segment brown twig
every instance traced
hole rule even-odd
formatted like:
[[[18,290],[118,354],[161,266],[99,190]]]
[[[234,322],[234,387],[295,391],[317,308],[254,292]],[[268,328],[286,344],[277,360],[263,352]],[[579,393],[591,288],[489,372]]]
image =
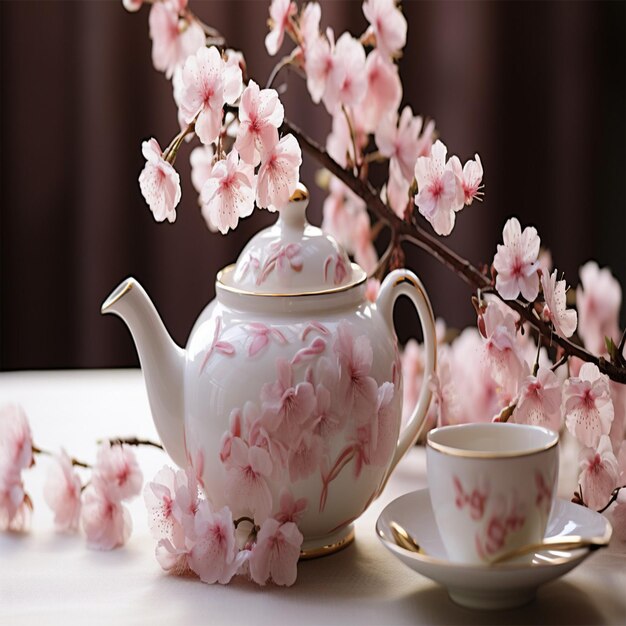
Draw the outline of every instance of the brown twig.
[[[473,289],[492,289],[491,279],[480,271],[468,261],[449,248],[438,239],[423,229],[400,218],[385,204],[369,182],[361,180],[335,162],[321,145],[304,133],[290,121],[285,119],[282,126],[282,131],[292,133],[305,151],[313,157],[322,166],[339,179],[366,203],[368,208],[391,228],[392,236],[398,236],[399,241],[406,241],[423,249],[453,271]],[[505,300],[494,291],[498,297],[544,337],[561,347],[566,355],[573,356],[594,364],[614,381],[626,384],[626,369],[612,364],[603,357],[596,356],[571,341],[553,333],[551,326],[533,314],[521,300]]]
[[[618,495],[621,490],[622,489],[626,488],[626,484],[622,486],[617,487],[612,491],[610,500],[608,502],[604,507],[597,511],[598,513],[602,513],[608,509],[617,499]]]
[[[74,466],[85,468],[91,468],[92,466],[85,462],[79,460],[73,457],[70,457],[70,463]],[[54,454],[48,450],[42,449],[32,444],[32,450],[33,454],[40,454],[48,456],[54,456]]]
[[[145,439],[140,439],[136,437],[132,437],[130,438],[118,438],[108,439],[109,443],[113,446],[114,445],[120,445],[124,444],[134,446],[148,446],[157,448],[161,450],[165,450],[161,444]],[[102,444],[102,439],[97,442]]]

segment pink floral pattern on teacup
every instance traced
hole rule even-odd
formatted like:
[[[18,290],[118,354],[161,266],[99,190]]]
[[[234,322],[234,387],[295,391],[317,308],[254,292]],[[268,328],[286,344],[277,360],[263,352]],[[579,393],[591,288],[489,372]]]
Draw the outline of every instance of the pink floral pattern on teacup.
[[[491,513],[486,519],[486,524],[475,535],[476,550],[482,560],[489,562],[505,545],[509,535],[522,529],[526,521],[526,516],[524,508],[518,501],[517,494],[513,492],[507,496],[501,495],[496,496],[495,501],[492,505]]]

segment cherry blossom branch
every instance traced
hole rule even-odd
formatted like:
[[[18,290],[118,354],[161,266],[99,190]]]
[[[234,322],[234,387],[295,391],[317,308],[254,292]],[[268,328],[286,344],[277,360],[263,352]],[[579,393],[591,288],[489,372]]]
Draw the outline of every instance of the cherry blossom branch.
[[[154,442],[150,440],[144,439],[140,439],[136,437],[132,437],[130,438],[119,438],[107,439],[111,445],[121,445],[123,444],[133,446],[147,446],[157,448],[164,451],[164,447],[160,443]],[[99,440],[98,443],[102,443],[103,440]]]
[[[340,180],[365,202],[369,209],[389,226],[392,232],[392,237],[397,237],[399,241],[406,241],[420,247],[447,267],[453,271],[473,289],[488,289],[498,296],[507,305],[516,312],[548,341],[561,347],[566,355],[576,357],[584,361],[593,363],[614,381],[626,384],[626,368],[618,366],[601,357],[595,356],[580,346],[554,333],[549,325],[528,309],[525,303],[517,300],[505,300],[493,288],[492,280],[472,264],[416,224],[408,222],[398,217],[382,200],[369,181],[360,179],[334,161],[323,147],[288,120],[284,119],[282,131],[292,133],[305,151],[313,157],[317,162]]]
[[[93,466],[85,462],[79,460],[73,457],[70,457],[70,461],[73,466],[85,468],[90,468]],[[38,447],[33,444],[32,449],[33,454],[39,454],[47,456],[55,456],[52,452]]]
[[[617,487],[612,491],[610,500],[608,502],[604,507],[597,511],[598,513],[602,513],[608,509],[617,499],[618,495],[621,490],[622,489],[626,488],[626,484],[621,486]]]
[[[245,515],[234,520],[233,523],[236,529],[242,522],[248,522],[254,527],[252,528],[256,527],[254,519]]]
[[[290,68],[292,63],[295,59],[295,53],[297,50],[296,48],[292,53],[283,57],[273,68],[271,72],[266,85],[266,89],[271,88],[275,80],[280,72],[283,68]]]

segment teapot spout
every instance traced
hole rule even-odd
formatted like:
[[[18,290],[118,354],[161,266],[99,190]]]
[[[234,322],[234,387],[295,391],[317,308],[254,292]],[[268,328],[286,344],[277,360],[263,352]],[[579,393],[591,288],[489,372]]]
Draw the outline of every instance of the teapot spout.
[[[145,291],[137,281],[131,277],[122,282],[109,296],[101,307],[101,314],[113,313],[122,318],[128,326],[136,346],[145,381],[150,406],[156,428],[166,450],[176,464],[183,467],[186,463],[184,436],[184,423],[183,376],[186,357],[183,349],[176,345],[169,335],[154,306]]]

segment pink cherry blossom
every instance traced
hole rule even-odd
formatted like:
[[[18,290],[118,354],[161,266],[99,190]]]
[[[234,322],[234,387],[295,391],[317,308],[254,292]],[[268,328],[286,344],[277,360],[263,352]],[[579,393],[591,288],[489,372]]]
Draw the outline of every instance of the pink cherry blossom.
[[[136,12],[140,9],[144,2],[144,0],[122,0],[125,9],[130,12]]]
[[[176,473],[174,497],[174,501],[172,507],[172,513],[176,521],[184,528],[188,528],[196,513],[200,500],[199,496],[201,483],[197,474],[197,469],[190,465],[183,470],[178,470]]]
[[[390,461],[396,446],[398,434],[398,430],[395,410],[397,405],[394,402],[395,387],[393,383],[386,382],[378,389],[375,418],[371,423],[371,445],[369,459],[371,464],[379,466],[386,466]]]
[[[539,367],[537,376],[529,375],[522,382],[518,401],[512,416],[511,422],[543,426],[559,432],[562,420],[561,405],[561,385],[555,373],[548,368]]]
[[[254,209],[254,192],[253,171],[252,167],[241,160],[237,151],[233,148],[227,158],[216,162],[213,167],[210,175],[201,190],[202,213],[209,226],[213,224],[225,235],[229,229],[235,229],[240,219],[249,216]]]
[[[375,278],[371,278],[367,280],[366,289],[366,299],[370,302],[375,303],[377,299],[381,284],[379,280]]]
[[[485,331],[485,340],[484,349],[486,358],[489,365],[491,374],[496,382],[510,390],[515,389],[522,374],[524,361],[520,353],[516,338],[516,328],[514,315],[504,311],[490,302],[483,316]]]
[[[359,218],[359,214],[366,212],[365,203],[340,181],[335,178],[331,178],[330,185],[330,195],[324,200],[322,230],[336,239],[349,254],[354,254],[354,241],[355,221]]]
[[[264,586],[270,578],[275,584],[290,586],[295,582],[297,575],[297,562],[299,558],[303,537],[301,533],[293,522],[287,522],[283,524],[276,520],[269,518],[262,524],[257,536],[257,540],[251,552],[249,561],[251,578],[257,583]]]
[[[578,333],[586,348],[594,353],[601,354],[606,353],[605,337],[610,337],[617,343],[619,336],[619,313],[622,296],[622,292],[620,284],[612,275],[609,268],[600,269],[596,262],[590,261],[580,268],[581,283],[577,289],[576,296],[578,312]]]
[[[626,541],[626,489],[622,489],[618,494],[616,503],[610,514],[615,538],[616,537],[622,541]]]
[[[374,48],[368,55],[365,64],[365,69],[367,84],[365,96],[357,106],[354,116],[360,119],[366,132],[373,132],[377,129],[379,124],[385,117],[398,109],[402,98],[402,84],[398,72],[398,66]],[[411,180],[413,175],[411,171]]]
[[[61,450],[60,454],[54,457],[54,461],[49,470],[43,493],[45,501],[54,513],[54,519],[55,529],[60,532],[72,532],[78,530],[81,510],[81,480],[73,468],[71,460],[65,451]]]
[[[134,453],[128,445],[112,445],[106,440],[99,449],[92,477],[92,482],[100,492],[105,493],[113,500],[122,500],[138,495],[141,491],[143,476],[138,464]]]
[[[226,507],[217,512],[213,511],[210,503],[206,500],[201,500],[194,521],[194,544],[188,555],[188,564],[203,582],[211,584],[218,582],[222,584],[227,584],[237,572],[248,554],[238,552],[235,536],[235,530],[231,511]]]
[[[188,559],[190,551],[194,544],[194,519],[199,506],[198,485],[193,468],[189,465],[186,470],[175,471],[165,466],[144,489],[144,497],[148,514],[148,521],[152,535],[159,540],[155,550],[155,556],[163,569],[175,575],[179,575],[189,571]]]
[[[190,551],[193,546],[193,542],[187,542],[183,535],[179,542],[165,538],[159,540],[155,549],[155,555],[158,562],[164,571],[176,576],[187,574],[191,569],[188,562]]]
[[[609,390],[608,378],[602,374],[596,365],[592,363],[584,363],[580,369],[578,378],[570,378],[564,383],[563,392],[563,403],[567,428],[584,446],[591,447],[597,446],[601,436],[609,434],[614,415],[614,409]]]
[[[253,512],[255,522],[260,523],[269,516],[272,506],[272,496],[266,480],[272,473],[272,461],[266,449],[255,446],[249,447],[245,442],[238,438],[234,438],[231,444],[231,451],[226,463],[227,470],[226,485],[226,494],[233,509],[239,513],[241,510]]]
[[[382,191],[381,196],[383,200],[396,214],[400,218],[404,220],[407,210],[411,208],[410,203],[411,202],[410,191],[411,183],[402,176],[397,167],[389,169],[389,177]]]
[[[364,49],[361,43],[347,32],[344,32],[337,41],[333,53],[333,61],[323,96],[324,103],[329,113],[333,114],[341,105],[350,107],[359,104],[364,97],[367,87],[367,81],[365,71],[365,64],[366,58]]]
[[[302,160],[300,146],[293,135],[289,134],[282,138],[265,156],[258,173],[257,192],[256,200],[259,207],[273,211],[284,208],[288,203],[291,196],[295,191],[299,178],[299,170]]]
[[[318,2],[309,2],[303,6],[299,23],[300,31],[302,38],[302,45],[304,50],[305,60],[308,51],[320,36],[319,28],[321,17],[321,8]]]
[[[398,113],[392,113],[384,118],[376,129],[375,138],[376,144],[382,155],[390,158],[390,175],[400,173],[404,180],[410,183],[413,179],[416,161],[419,155],[423,153],[426,146],[431,147],[434,130],[434,122],[430,121],[422,131],[423,122],[420,116],[414,117],[410,106],[405,106],[398,121]]]
[[[367,274],[371,274],[375,271],[378,260],[378,256],[373,241],[371,225],[369,217],[366,212],[358,213],[354,222],[353,241],[355,260]]]
[[[195,131],[203,144],[212,144],[218,137],[222,123],[223,107],[225,103],[233,104],[241,94],[242,88],[242,72],[237,62],[224,62],[216,46],[208,47],[203,47],[187,59],[183,68],[182,80],[183,84],[180,107],[185,121],[189,123],[195,120]]]
[[[418,399],[423,382],[424,362],[423,347],[414,339],[410,339],[405,346],[401,356],[402,368],[403,392],[403,421],[406,421],[413,411]]]
[[[99,550],[109,550],[124,545],[130,536],[132,528],[132,520],[128,511],[118,500],[112,499],[108,493],[90,485],[84,492],[81,513],[81,525],[86,535],[88,548]]]
[[[155,476],[151,482],[146,483],[144,490],[144,498],[148,515],[148,522],[151,533],[156,540],[170,539],[176,534],[182,534],[182,528],[175,518],[174,513],[174,507],[176,487],[176,472],[170,467],[164,466]]]
[[[295,500],[291,491],[285,488],[280,492],[279,505],[279,511],[274,517],[279,523],[283,524],[288,522],[292,522],[297,525],[301,520],[305,511],[307,510],[308,502],[306,498],[302,498]]]
[[[288,27],[290,17],[296,14],[297,10],[295,3],[290,0],[272,0],[269,10],[270,15],[271,29],[265,39],[265,46],[269,55],[272,56],[276,55],[283,43],[285,31]]]
[[[614,417],[609,434],[611,440],[615,451],[618,451],[626,435],[626,384],[621,384],[611,380],[610,379],[609,384],[610,393],[614,408]],[[623,446],[624,450],[624,460],[619,464],[626,469],[626,446]],[[626,356],[626,348],[623,352],[623,356]],[[626,485],[626,475],[624,483]],[[572,375],[570,368],[570,375]]]
[[[530,302],[535,300],[538,294],[539,287],[538,266],[538,257],[540,246],[540,239],[534,227],[526,227],[523,232],[517,218],[510,218],[506,223],[503,230],[503,244],[498,244],[496,254],[493,261],[493,266],[498,273],[496,279],[496,287],[501,296],[508,300],[516,299],[520,294]]]
[[[318,469],[320,464],[323,448],[322,438],[315,433],[304,430],[292,444],[289,455],[289,476],[292,483],[297,481],[306,479]]]
[[[17,532],[25,530],[28,526],[30,510],[32,510],[32,504],[29,497],[25,492],[21,477],[20,471],[6,461],[8,460],[0,457],[0,531],[12,530]]]
[[[458,181],[460,181],[464,196],[464,202],[467,206],[471,205],[474,199],[481,199],[482,193],[481,189],[482,185],[483,170],[482,163],[478,154],[475,154],[475,160],[468,160],[462,168],[459,158],[454,155],[451,160]]]
[[[431,377],[429,384],[433,394],[433,399],[436,406],[436,426],[444,426],[459,423],[466,420],[457,385],[452,372],[452,364],[450,361],[450,352],[441,350],[438,354],[438,362],[437,371]]]
[[[361,335],[354,339],[350,323],[342,320],[337,328],[337,336],[333,347],[340,365],[340,397],[343,404],[343,410],[348,414],[353,412],[366,422],[375,413],[378,394],[378,386],[375,380],[369,375],[373,360],[373,353],[370,341],[367,335]]]
[[[313,386],[307,382],[302,382],[295,385],[292,366],[285,359],[279,358],[276,362],[278,377],[275,383],[266,383],[261,390],[261,399],[264,404],[263,421],[271,432],[279,429],[286,440],[291,441],[300,434],[303,425],[311,417],[316,404]]]
[[[626,485],[626,441],[622,441],[619,448],[617,456],[618,465],[619,473],[619,479],[620,485]]]
[[[454,172],[450,160],[446,161],[447,147],[438,139],[431,149],[430,156],[420,156],[415,163],[415,176],[419,191],[415,198],[415,203],[418,207],[419,211],[431,224],[438,235],[449,235],[454,227],[456,213],[464,207],[464,197],[462,188]]]
[[[608,503],[612,491],[617,485],[619,476],[618,463],[613,453],[611,443],[607,435],[602,435],[599,440],[597,450],[590,448],[583,449],[580,454],[580,465],[581,473],[579,477],[579,482],[585,504],[593,509],[600,509]]]
[[[149,16],[149,28],[152,41],[152,59],[154,67],[159,71],[165,72],[167,78],[171,77],[175,69],[183,64],[190,54],[194,54],[197,50],[205,45],[205,37],[202,27],[194,20],[179,20],[178,8],[167,2],[155,2],[151,8]]]
[[[366,0],[363,3],[363,12],[370,25],[376,39],[376,46],[384,55],[395,55],[405,46],[407,33],[407,23],[406,19],[397,5],[395,0]]]
[[[489,420],[513,400],[511,388],[515,386],[510,380],[510,374],[506,374],[502,379],[508,390],[493,379],[492,359],[484,359],[485,350],[484,341],[476,328],[466,328],[452,344],[452,355],[453,379],[458,388],[458,396],[463,399],[464,421],[473,422],[481,422]],[[507,357],[506,351],[502,356]],[[514,371],[517,365],[513,365]],[[513,359],[513,355],[508,355]]]
[[[205,182],[210,178],[214,163],[214,151],[212,146],[203,144],[193,149],[190,154],[191,176],[192,183],[196,191],[200,194]]]
[[[239,124],[235,146],[244,162],[256,166],[267,153],[277,144],[279,139],[278,130],[284,120],[284,109],[277,92],[273,89],[260,89],[254,81],[250,80],[241,97],[239,108]]]
[[[32,436],[27,416],[21,406],[12,404],[7,404],[0,409],[0,462],[18,474],[23,469],[30,467],[33,463],[33,447]]]
[[[152,138],[142,143],[142,153],[146,159],[146,163],[139,177],[140,188],[143,196],[153,213],[155,220],[160,222],[166,219],[171,223],[176,219],[176,209],[181,197],[180,177],[172,165],[164,159],[162,151],[156,139]]]
[[[327,88],[330,76],[333,70],[335,64],[334,49],[334,37],[332,29],[327,29],[326,36],[319,36],[308,43],[305,55],[305,71],[307,78],[307,87],[312,99],[314,103],[318,104],[323,98]]]
[[[566,284],[565,280],[557,281],[557,269],[550,275],[542,272],[541,281],[545,303],[543,314],[545,318],[551,321],[557,334],[562,337],[570,337],[576,329],[577,321],[577,315],[576,311],[572,309],[568,310],[566,300]]]
[[[326,148],[330,156],[340,165],[345,168],[349,165],[360,161],[362,157],[362,149],[367,145],[368,137],[362,128],[356,126],[356,119],[351,119],[352,123],[352,130],[349,126],[345,115],[343,111],[339,110],[333,115],[331,131],[328,136],[326,142]],[[356,144],[357,154],[355,155],[355,146]],[[354,141],[351,133],[354,132]]]

